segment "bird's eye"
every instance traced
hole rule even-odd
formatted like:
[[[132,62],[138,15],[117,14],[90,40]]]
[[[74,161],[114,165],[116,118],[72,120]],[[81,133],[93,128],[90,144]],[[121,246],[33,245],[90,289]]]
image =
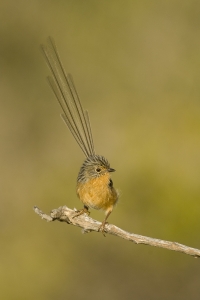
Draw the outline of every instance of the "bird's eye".
[[[101,170],[101,168],[96,168],[96,172],[97,170],[98,174]]]

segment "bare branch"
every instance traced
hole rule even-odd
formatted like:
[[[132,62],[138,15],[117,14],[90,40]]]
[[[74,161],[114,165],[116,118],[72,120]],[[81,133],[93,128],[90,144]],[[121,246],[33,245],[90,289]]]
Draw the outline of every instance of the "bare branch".
[[[114,235],[133,242],[137,244],[143,244],[158,247],[164,248],[166,249],[184,253],[195,257],[196,258],[200,258],[200,250],[193,248],[174,242],[156,239],[127,232],[114,225],[110,224],[106,224],[105,229],[105,233]],[[73,215],[78,211],[70,209],[66,206],[62,206],[57,209],[53,209],[49,215],[42,212],[39,208],[35,206],[34,209],[35,213],[39,215],[43,219],[47,221],[53,221],[57,220],[61,222],[65,222],[68,224],[80,227],[82,228],[83,233],[86,233],[94,231],[98,232],[99,226],[100,228],[101,223],[93,219],[86,214],[81,215],[76,217]]]

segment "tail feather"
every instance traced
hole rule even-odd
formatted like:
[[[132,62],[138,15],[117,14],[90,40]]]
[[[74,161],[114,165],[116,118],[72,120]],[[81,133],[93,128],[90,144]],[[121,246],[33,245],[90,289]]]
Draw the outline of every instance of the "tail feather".
[[[47,77],[49,84],[61,107],[63,112],[61,116],[67,126],[86,157],[93,155],[95,155],[93,139],[92,134],[88,112],[84,111],[71,74],[66,74],[58,53],[54,40],[49,36],[47,46],[42,45],[41,48],[48,66],[51,71],[52,75]]]

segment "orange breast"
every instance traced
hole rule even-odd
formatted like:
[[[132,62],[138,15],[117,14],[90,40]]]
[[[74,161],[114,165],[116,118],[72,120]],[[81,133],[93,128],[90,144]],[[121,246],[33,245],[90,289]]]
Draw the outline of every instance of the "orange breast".
[[[83,203],[85,205],[91,208],[99,210],[100,209],[111,212],[118,199],[118,194],[116,190],[114,188],[109,186],[109,182],[110,178],[109,173],[96,178],[90,180],[85,183],[78,183],[77,188],[77,194],[80,199]]]

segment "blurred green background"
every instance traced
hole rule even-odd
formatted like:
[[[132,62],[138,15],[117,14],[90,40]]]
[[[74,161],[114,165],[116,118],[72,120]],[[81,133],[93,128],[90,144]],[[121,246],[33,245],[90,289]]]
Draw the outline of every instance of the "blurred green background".
[[[45,223],[33,212],[32,207],[37,205],[46,212],[65,204],[72,208],[82,207],[75,193],[76,177],[84,158],[82,153],[59,117],[60,109],[45,79],[49,72],[39,48],[49,34],[55,39],[66,70],[72,73],[78,90],[85,108],[89,110],[95,143],[96,152],[105,156],[117,171],[113,176],[114,183],[121,195],[119,203],[108,221],[128,231],[157,238],[179,242],[200,249],[200,65],[200,1],[121,1],[67,1],[8,1],[0,2],[0,99],[1,103],[0,118],[1,211],[0,286],[2,299],[164,299],[197,299],[200,293],[200,260],[175,252],[131,243],[115,237],[92,233],[83,236],[80,229],[57,222]],[[91,216],[103,221],[103,212],[92,211]]]

